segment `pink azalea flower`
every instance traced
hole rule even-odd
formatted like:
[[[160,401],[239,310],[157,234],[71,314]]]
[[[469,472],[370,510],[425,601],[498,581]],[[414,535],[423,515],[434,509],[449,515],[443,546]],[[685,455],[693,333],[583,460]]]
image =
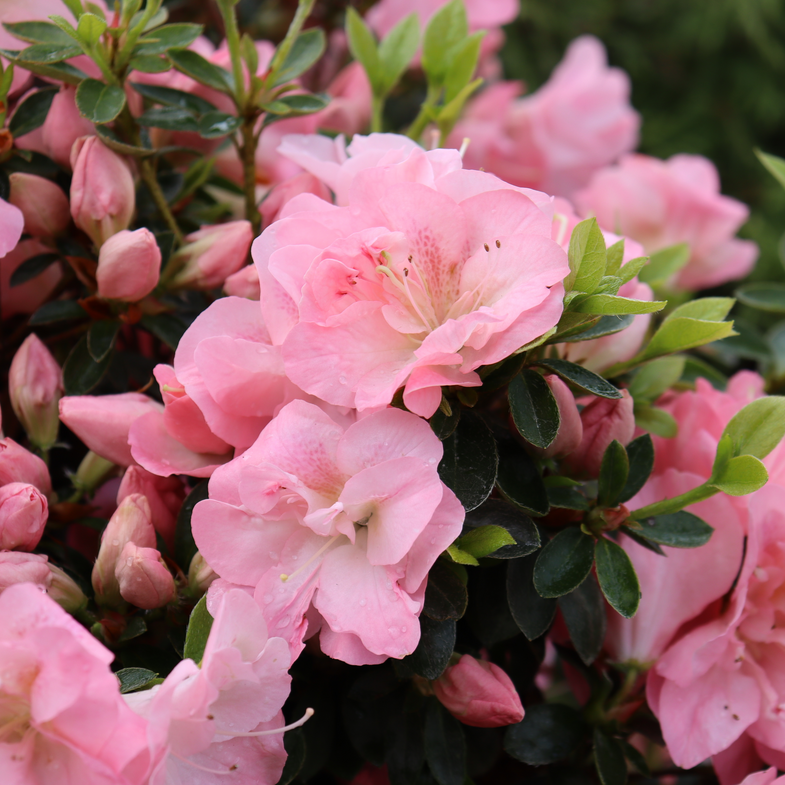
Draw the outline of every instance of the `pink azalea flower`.
[[[338,208],[308,194],[295,197],[285,208],[283,217],[256,239],[252,252],[260,274],[263,312],[274,344],[281,344],[286,375],[303,390],[335,405],[367,409],[387,404],[401,386],[407,408],[422,416],[431,416],[439,406],[442,386],[480,386],[476,368],[501,361],[554,326],[562,313],[562,281],[568,270],[566,254],[551,238],[551,218],[547,197],[538,193],[533,200],[527,193],[485,173],[462,171],[458,152],[443,150],[428,153],[395,135],[375,135],[353,140],[345,167],[327,156],[341,148],[330,140],[314,140],[312,158],[337,186],[336,193],[348,206]]]
[[[5,589],[0,596],[0,666],[3,676],[0,692],[2,711],[2,755],[0,762],[4,782],[58,785],[66,781],[95,785],[140,785],[147,782],[150,758],[146,735],[146,723],[125,705],[119,692],[118,682],[109,667],[114,655],[35,585],[15,584]]]
[[[532,95],[518,98],[520,83],[503,82],[492,85],[469,103],[463,119],[456,126],[448,143],[459,148],[464,138],[472,140],[465,154],[466,167],[491,171],[518,185],[534,187],[559,196],[569,197],[588,182],[594,172],[610,164],[636,147],[640,119],[629,103],[630,79],[621,69],[608,67],[605,49],[599,40],[591,36],[582,36],[571,43],[563,59],[543,86]]]
[[[424,421],[402,410],[388,409],[375,412],[344,428],[313,404],[295,400],[283,408],[250,449],[212,475],[209,500],[196,505],[192,521],[194,536],[201,553],[223,580],[211,585],[210,597],[226,582],[255,588],[254,594],[271,629],[289,641],[294,655],[301,651],[303,638],[321,628],[320,646],[326,654],[353,664],[379,663],[388,657],[402,658],[413,651],[419,640],[419,619],[428,571],[438,556],[460,533],[464,512],[456,497],[440,480],[437,471],[443,446]]]
[[[596,215],[601,226],[634,238],[650,253],[678,243],[687,242],[691,249],[690,260],[671,282],[678,289],[697,290],[744,277],[752,268],[758,255],[758,247],[753,241],[736,239],[734,235],[748,217],[749,209],[739,201],[722,195],[716,167],[706,158],[692,155],[677,155],[665,161],[639,154],[624,156],[618,165],[597,172],[586,188],[575,195],[576,204],[583,213]]]
[[[24,226],[24,216],[20,208],[0,198],[0,257],[4,256],[14,249],[17,245],[21,237]]]
[[[274,785],[279,779],[286,757],[283,740],[281,707],[289,694],[290,678],[287,672],[290,662],[288,646],[282,638],[269,637],[260,609],[246,592],[236,589],[223,594],[215,609],[215,618],[200,667],[190,659],[182,661],[161,684],[145,691],[125,695],[129,707],[149,721],[148,741],[157,763],[148,785],[179,785],[184,782],[206,785],[219,781],[216,775],[227,775],[224,781],[244,785]]]

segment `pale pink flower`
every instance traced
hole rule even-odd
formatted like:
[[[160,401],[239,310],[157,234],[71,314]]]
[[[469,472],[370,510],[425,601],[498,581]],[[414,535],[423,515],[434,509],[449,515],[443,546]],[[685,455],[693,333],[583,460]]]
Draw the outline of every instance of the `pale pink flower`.
[[[492,85],[468,104],[464,117],[457,125],[450,137],[451,146],[460,147],[464,138],[472,140],[465,154],[466,168],[481,168],[499,175],[514,184],[536,188],[556,195],[568,197],[587,183],[594,172],[610,164],[636,147],[640,117],[629,104],[630,79],[621,69],[608,67],[605,49],[599,40],[591,36],[582,36],[571,43],[563,59],[543,86],[532,95],[516,98],[521,89],[518,83],[500,83]]]
[[[284,207],[291,199],[302,193],[311,193],[330,203],[331,195],[329,188],[314,175],[308,172],[303,172],[275,186],[265,198],[260,207],[264,225],[268,226],[279,218]],[[257,289],[258,287],[258,274],[256,274],[255,268],[251,268]],[[260,299],[256,297],[250,299]]]
[[[251,587],[270,627],[289,641],[294,655],[301,651],[303,638],[321,628],[320,645],[326,654],[353,664],[370,664],[412,653],[419,639],[419,621],[428,571],[438,556],[459,534],[465,512],[455,496],[441,481],[436,470],[442,455],[442,444],[423,420],[397,409],[382,409],[344,428],[317,407],[301,400],[286,405],[252,447],[231,463],[216,470],[210,482],[210,499],[195,506],[192,523],[195,540],[206,560],[225,581]],[[220,589],[221,580],[210,587],[210,596]]]
[[[24,226],[24,216],[20,208],[12,204],[5,200],[0,199],[0,257],[4,257],[16,247],[21,237]]]
[[[21,233],[23,221],[21,211],[0,199],[0,278],[0,315],[4,320],[18,314],[31,314],[50,297],[62,278],[62,273],[59,263],[52,264],[35,277],[17,286],[11,287],[10,280],[13,273],[26,260],[37,255],[51,252],[51,249],[36,239],[23,240],[17,244],[15,240]],[[4,215],[7,211],[4,205],[14,210],[14,214]],[[3,221],[10,216],[10,222],[3,226]],[[14,216],[18,213],[18,224]],[[3,248],[8,250],[3,256]]]
[[[566,254],[551,238],[550,200],[543,194],[530,195],[485,173],[463,171],[456,151],[440,150],[429,153],[393,134],[354,138],[345,169],[337,158],[341,144],[313,139],[311,156],[303,152],[298,161],[316,163],[312,170],[336,192],[339,203],[345,198],[347,207],[336,207],[308,194],[296,197],[285,207],[285,214],[254,242],[253,255],[260,274],[263,313],[274,343],[281,344],[286,373],[297,386],[329,403],[363,410],[387,404],[401,386],[408,409],[428,417],[439,407],[442,386],[480,386],[476,368],[502,360],[555,325],[562,312],[562,280],[567,272]]]
[[[89,785],[142,785],[147,782],[150,761],[145,722],[124,704],[116,678],[109,667],[114,655],[35,585],[18,584],[7,587],[0,596],[0,667],[4,676],[0,685],[0,703],[3,709],[3,778],[5,782],[59,785],[68,780]]]
[[[648,254],[682,242],[689,243],[691,254],[688,263],[670,282],[675,288],[690,290],[706,288],[743,277],[751,270],[758,255],[758,247],[753,241],[735,239],[736,232],[747,219],[750,211],[743,203],[722,195],[716,167],[707,159],[693,155],[677,155],[665,161],[639,154],[624,156],[618,165],[597,172],[587,187],[575,195],[575,202],[583,213],[595,215],[602,227],[626,235],[640,242]]]
[[[785,776],[777,776],[777,770],[774,766],[768,769],[748,775],[739,785],[785,785]]]

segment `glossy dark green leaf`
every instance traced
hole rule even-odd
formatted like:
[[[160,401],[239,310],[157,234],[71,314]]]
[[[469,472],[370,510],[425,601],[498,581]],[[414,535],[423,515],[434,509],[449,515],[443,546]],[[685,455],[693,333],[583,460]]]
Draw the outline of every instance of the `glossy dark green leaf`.
[[[635,530],[637,534],[656,543],[672,547],[685,548],[699,547],[708,542],[713,532],[713,528],[697,516],[689,512],[683,510],[673,513],[660,515],[639,521],[642,528]]]
[[[546,483],[548,499],[550,506],[561,509],[567,509],[580,511],[589,509],[589,503],[587,498],[581,491],[582,486],[570,484],[558,484]],[[549,480],[558,479],[563,479],[551,477]]]
[[[602,536],[597,542],[595,552],[596,570],[599,583],[603,593],[608,601],[615,610],[625,618],[631,618],[637,610],[641,596],[640,584],[631,561],[624,549],[616,543]]]
[[[201,662],[213,622],[213,618],[207,608],[207,600],[205,595],[199,601],[192,610],[189,620],[187,629],[184,652],[184,657],[192,659],[197,664]]]
[[[626,450],[620,442],[613,440],[606,450],[603,456],[598,482],[598,505],[605,508],[613,508],[617,506],[627,481],[629,473],[629,461]]]
[[[468,593],[466,587],[452,568],[442,559],[437,559],[429,573],[425,594],[423,613],[430,618],[439,621],[460,619],[465,613],[468,601]]]
[[[33,256],[26,260],[14,270],[10,278],[9,283],[11,288],[22,284],[34,278],[47,269],[60,258],[58,254],[52,253],[44,253]]]
[[[549,508],[547,492],[536,464],[520,445],[511,438],[499,438],[498,443],[499,463],[497,481],[498,488],[506,498],[530,514],[538,517],[547,514]]]
[[[528,516],[514,505],[499,499],[488,499],[481,506],[466,514],[465,524],[466,528],[471,529],[486,526],[497,526],[506,530],[515,539],[515,544],[506,545],[493,552],[488,558],[501,559],[516,559],[536,551],[540,546],[540,536],[536,526]]]
[[[164,106],[149,109],[137,118],[137,122],[144,127],[152,127],[175,131],[198,132],[199,124],[194,115],[188,110],[175,106]]]
[[[537,447],[545,449],[555,440],[559,430],[560,418],[558,405],[548,384],[542,375],[529,369],[524,369],[509,385],[509,400],[512,417],[519,432],[527,441]]]
[[[201,480],[188,495],[180,509],[176,524],[174,539],[174,559],[184,572],[187,573],[192,559],[197,551],[196,545],[193,538],[191,526],[191,518],[195,504],[208,498],[208,480]]]
[[[16,139],[40,127],[44,122],[51,106],[53,100],[58,91],[57,87],[47,87],[38,90],[30,95],[18,105],[9,122],[8,129]]]
[[[634,315],[630,314],[625,314],[621,315],[609,315],[603,316],[597,321],[585,330],[574,333],[563,339],[566,342],[579,342],[598,338],[617,333],[625,329],[631,325],[634,319]]]
[[[119,670],[115,673],[120,683],[120,690],[121,694],[125,694],[139,690],[151,684],[159,675],[155,672],[144,668],[132,667]]]
[[[116,336],[121,326],[120,322],[111,320],[100,320],[93,323],[87,333],[87,346],[89,354],[96,363],[102,362],[114,346]]]
[[[83,336],[75,345],[69,354],[63,366],[63,382],[66,395],[83,395],[88,393],[98,385],[108,369],[111,359],[111,351],[100,362],[96,362],[90,354],[87,345],[87,336]]]
[[[141,55],[161,55],[171,48],[186,48],[200,35],[203,29],[202,25],[185,23],[164,25],[155,29],[141,37],[134,50],[134,56]]]
[[[171,63],[164,57],[153,55],[140,55],[131,58],[129,62],[129,69],[143,73],[162,73],[171,69]]]
[[[501,565],[493,568],[470,571],[469,604],[465,618],[466,623],[471,631],[483,646],[490,647],[520,635],[520,631],[504,598],[506,594],[506,571]]]
[[[642,774],[646,777],[651,777],[651,773],[645,758],[639,750],[624,740],[617,740],[620,744],[628,761]]]
[[[440,407],[431,418],[429,423],[433,431],[442,441],[450,436],[454,431],[457,426],[460,419],[461,407],[456,405],[452,409],[448,416]]]
[[[326,43],[324,32],[318,26],[302,32],[296,40],[277,73],[272,86],[275,87],[298,77],[315,63],[321,56],[325,49]]]
[[[759,310],[776,313],[785,313],[785,284],[773,282],[756,282],[747,284],[736,290],[735,295],[741,303]]]
[[[67,44],[35,44],[21,51],[20,55],[20,59],[30,63],[51,64],[59,63],[63,61],[80,55],[82,52],[81,48],[72,41]]]
[[[466,744],[462,725],[435,699],[430,699],[427,703],[423,736],[427,763],[433,776],[440,785],[464,785],[466,774]]]
[[[321,94],[305,93],[306,94],[296,94],[284,96],[277,99],[272,103],[266,106],[267,111],[271,114],[285,116],[297,116],[309,114],[320,111],[326,107],[329,102],[329,96],[325,94]]]
[[[619,528],[623,533],[630,537],[633,541],[645,548],[663,557],[667,555],[657,543],[648,539],[640,534],[638,530],[625,525],[624,525]]]
[[[63,46],[73,45],[73,39],[56,25],[46,21],[28,21],[13,23],[3,23],[3,27],[17,39],[30,43],[53,44]]]
[[[199,115],[218,110],[214,104],[199,96],[176,89],[155,85],[149,85],[135,82],[131,85],[139,94],[158,103],[170,106],[176,106]]]
[[[136,615],[129,619],[125,628],[119,637],[117,642],[122,643],[133,639],[139,637],[147,632],[147,625],[144,618],[140,615]]]
[[[404,711],[397,717],[395,722],[390,724],[388,736],[388,745],[385,758],[390,785],[411,785],[417,781],[425,762],[425,753],[423,739],[422,718],[419,712],[409,711]]]
[[[628,777],[626,761],[622,747],[617,740],[609,736],[599,728],[595,726],[593,739],[594,743],[594,763],[602,785],[625,785]]]
[[[650,434],[644,434],[629,443],[626,449],[629,462],[629,473],[624,487],[619,496],[619,501],[623,503],[635,496],[641,489],[649,477],[653,469],[654,461],[654,448]]]
[[[88,316],[83,308],[75,301],[71,300],[59,300],[44,304],[30,317],[29,324],[34,325],[50,324],[62,321],[85,318]]]
[[[527,705],[525,717],[520,723],[510,726],[505,733],[504,748],[513,758],[532,766],[541,766],[561,761],[570,755],[580,744],[586,732],[586,727],[579,712],[565,704],[545,704]]]
[[[174,48],[168,50],[167,54],[177,70],[205,85],[219,91],[227,93],[231,92],[233,83],[231,75],[225,70],[211,63],[195,52],[187,49]]]
[[[82,81],[76,90],[76,103],[81,115],[95,124],[104,124],[113,121],[120,113],[125,105],[126,99],[124,91],[120,87],[106,84],[98,80],[90,78]]]
[[[284,746],[287,753],[286,761],[280,777],[276,785],[289,785],[296,780],[305,762],[307,749],[305,739],[301,729],[297,729],[287,732],[284,736]]]
[[[560,532],[547,543],[539,553],[534,571],[534,585],[542,597],[560,597],[573,591],[585,580],[591,569],[594,557],[594,539],[575,526],[570,526]]]
[[[557,599],[541,597],[535,588],[533,582],[533,573],[537,555],[532,554],[509,562],[507,569],[507,601],[514,620],[527,639],[535,640],[545,633],[550,627],[555,616],[557,605]]]
[[[206,114],[199,119],[198,130],[201,137],[211,139],[226,136],[236,131],[241,126],[241,121],[239,117],[219,111],[214,111]]]
[[[468,512],[475,509],[489,496],[494,486],[499,460],[494,439],[490,430],[480,417],[471,412],[465,412],[452,435],[444,441],[444,456],[438,467],[441,479],[456,495]]]
[[[538,365],[546,368],[556,373],[561,377],[587,393],[610,399],[618,399],[622,397],[621,391],[602,377],[574,363],[557,359],[539,360]]]
[[[0,49],[0,54],[18,66],[35,74],[43,77],[50,78],[72,85],[77,85],[88,76],[83,71],[65,62],[53,63],[30,62],[21,57],[22,52],[15,50]]]
[[[583,662],[588,665],[595,660],[603,646],[607,624],[606,606],[601,591],[593,577],[589,577],[575,590],[559,599],[559,607],[576,651]]]
[[[172,314],[163,313],[161,314],[144,316],[140,321],[141,326],[157,337],[172,349],[176,349],[180,339],[186,330],[186,325],[176,316]]]

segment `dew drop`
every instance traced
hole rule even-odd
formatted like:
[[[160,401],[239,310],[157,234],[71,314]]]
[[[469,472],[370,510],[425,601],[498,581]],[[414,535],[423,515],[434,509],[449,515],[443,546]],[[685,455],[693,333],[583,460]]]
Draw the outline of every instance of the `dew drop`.
[[[346,384],[347,382],[346,376],[342,375],[340,376],[339,377],[339,383],[342,384]]]
[[[119,539],[113,539],[112,541],[112,545],[115,546],[119,546],[120,542]]]
[[[365,599],[361,599],[359,603],[361,607],[362,606],[366,606],[367,602]]]
[[[401,626],[401,633],[406,633],[407,629],[404,625],[402,628]]]
[[[431,546],[436,544],[436,540],[437,539],[433,538],[430,541]]]
[[[279,556],[276,552],[271,551],[268,555],[270,559],[274,561],[278,560]]]
[[[394,627],[390,627],[389,626],[388,631],[392,636],[397,636],[399,631],[398,632],[398,628]]]
[[[287,614],[287,616],[282,617],[278,622],[276,626],[277,628],[281,628],[285,627],[289,624],[290,620],[290,618]]]

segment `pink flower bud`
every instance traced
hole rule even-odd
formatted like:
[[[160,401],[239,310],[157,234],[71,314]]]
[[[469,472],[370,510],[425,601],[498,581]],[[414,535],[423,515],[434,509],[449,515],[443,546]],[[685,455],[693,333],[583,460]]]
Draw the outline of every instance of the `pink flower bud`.
[[[62,235],[70,225],[70,211],[68,199],[60,187],[50,180],[33,174],[16,172],[9,175],[10,187],[9,202],[21,210],[24,217],[24,232],[35,237],[52,238]]]
[[[564,457],[576,449],[581,442],[583,434],[583,424],[572,393],[564,382],[556,375],[544,376],[558,405],[560,417],[560,424],[556,439],[545,449],[531,448],[532,452],[543,458]]]
[[[87,605],[87,598],[77,583],[60,568],[50,563],[51,578],[47,592],[50,598],[56,602],[69,613],[74,613]]]
[[[128,434],[131,424],[139,417],[152,411],[163,411],[163,407],[151,398],[139,393],[122,393],[122,394],[98,396],[67,396],[61,399],[59,407],[61,420],[69,428],[86,444],[88,448],[102,457],[120,466],[128,466],[134,463],[128,443]]]
[[[129,226],[134,212],[135,200],[134,182],[129,167],[121,157],[105,146],[94,136],[79,138],[74,144],[71,155],[72,164],[74,171],[71,186],[71,213],[75,223],[100,247],[108,238]]]
[[[99,486],[116,467],[114,463],[103,458],[92,451],[88,451],[80,463],[76,473],[72,477],[72,482],[75,487],[84,492],[90,494]],[[96,503],[94,498],[93,503]]]
[[[0,556],[0,592],[17,583],[33,583],[48,589],[52,581],[52,575],[47,556],[40,554],[26,553],[14,551],[1,551]]]
[[[254,264],[250,264],[242,268],[237,272],[229,276],[224,283],[224,291],[227,295],[241,297],[252,300],[260,301],[261,293],[260,282],[258,272]]]
[[[32,551],[41,539],[48,516],[48,503],[46,498],[36,487],[24,483],[14,482],[0,487],[0,549]]]
[[[477,727],[497,727],[519,723],[524,718],[524,710],[517,692],[511,680],[504,671],[493,663],[476,659],[468,655],[463,655],[455,665],[448,667],[444,674],[432,684],[435,695],[450,713],[466,725]]]
[[[186,244],[168,262],[175,273],[169,283],[172,288],[210,289],[222,285],[228,276],[240,269],[246,262],[253,237],[253,232],[250,222],[242,220],[203,228],[185,237]]]
[[[95,128],[88,120],[81,116],[75,102],[76,87],[68,85],[62,85],[58,93],[53,100],[42,129],[42,139],[50,157],[63,168],[68,169],[73,165],[71,160],[72,148],[77,139],[83,136],[95,133]]]
[[[52,487],[48,469],[43,460],[9,438],[0,440],[0,486],[16,482],[26,483],[34,486],[42,493],[48,497],[52,495]]]
[[[622,390],[622,399],[612,399],[596,397],[581,411],[581,420],[583,427],[583,437],[580,444],[569,456],[565,464],[566,471],[576,476],[585,476],[598,477],[604,453],[612,441],[616,440],[625,446],[634,436],[635,424],[633,411],[634,401],[626,390]]]
[[[142,299],[154,289],[158,282],[161,264],[161,253],[154,236],[146,227],[133,231],[125,229],[109,237],[100,248],[96,277],[99,297],[134,302]]]
[[[189,567],[188,576],[188,587],[194,598],[201,597],[218,577],[214,570],[211,568],[202,555],[197,551],[193,558]]]
[[[34,333],[26,338],[13,358],[9,373],[9,391],[13,410],[25,429],[32,443],[43,450],[47,450],[56,442],[59,424],[58,404],[63,392],[61,369],[47,348]]]
[[[102,536],[99,553],[92,571],[92,583],[96,593],[96,599],[101,604],[111,605],[119,603],[121,599],[118,581],[115,575],[115,568],[125,545],[131,541],[144,548],[154,548],[156,544],[155,530],[152,523],[150,506],[148,500],[140,494],[134,494],[125,498],[111,518]]]
[[[133,542],[128,542],[123,549],[115,568],[115,576],[123,599],[137,607],[150,610],[167,604],[175,597],[175,586],[173,577],[162,561],[160,552],[154,548],[139,547]]]

